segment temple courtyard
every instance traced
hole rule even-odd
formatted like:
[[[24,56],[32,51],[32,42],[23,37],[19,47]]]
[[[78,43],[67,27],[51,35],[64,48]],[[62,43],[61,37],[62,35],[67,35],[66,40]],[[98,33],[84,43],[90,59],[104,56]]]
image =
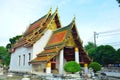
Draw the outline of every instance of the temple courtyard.
[[[77,79],[73,78],[69,79],[64,79],[57,77],[55,78],[45,79],[46,78],[42,79],[41,77],[35,78],[25,78],[23,79],[23,76],[17,76],[9,77],[5,75],[3,76],[4,75],[0,76],[0,80],[86,80],[85,78],[81,78]],[[112,77],[108,77],[108,80],[120,80],[120,78]],[[101,80],[101,79],[86,79],[88,80]],[[103,79],[102,80],[106,80],[107,79]]]
[[[30,74],[25,74],[15,73],[17,74],[13,73],[1,74],[0,76],[0,80],[120,80],[120,75],[119,77],[120,73],[118,72],[113,72],[115,71],[111,72],[105,71],[107,72],[103,72],[107,75],[104,75],[102,72],[102,74],[99,72],[97,73],[98,75],[93,76],[89,78],[86,76],[80,75],[79,73],[73,74],[62,75],[56,74],[44,74],[40,75]]]

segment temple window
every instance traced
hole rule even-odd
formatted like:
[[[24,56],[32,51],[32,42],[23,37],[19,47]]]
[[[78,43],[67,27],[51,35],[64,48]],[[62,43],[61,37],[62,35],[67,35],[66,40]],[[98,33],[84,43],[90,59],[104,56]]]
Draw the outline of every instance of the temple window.
[[[29,62],[31,59],[31,53],[29,53]]]
[[[20,67],[21,58],[20,54],[19,57],[19,65]]]
[[[23,56],[23,65],[25,65],[25,53]]]
[[[29,55],[29,59],[28,64],[30,65],[29,61],[31,60],[31,53],[27,54]]]

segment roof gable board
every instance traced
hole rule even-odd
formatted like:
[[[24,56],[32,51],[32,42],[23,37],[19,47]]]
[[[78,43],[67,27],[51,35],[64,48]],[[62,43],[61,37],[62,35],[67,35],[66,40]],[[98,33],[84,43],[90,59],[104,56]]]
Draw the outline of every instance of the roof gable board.
[[[70,32],[70,28],[71,27],[67,26],[62,28],[55,30],[57,31],[54,31],[52,35],[45,48],[47,48],[59,45],[64,43],[64,41],[69,33]]]
[[[74,21],[72,21],[68,26],[58,29],[55,31],[53,33],[49,41],[48,42],[48,43],[45,48],[45,49],[50,48],[56,46],[61,46],[59,45],[64,44],[65,45],[67,40],[69,40],[69,37],[72,36],[75,42],[76,39],[79,43],[80,45],[81,43],[81,42],[78,34],[76,30],[76,26]],[[76,42],[75,43],[77,46]],[[72,34],[72,35],[71,36],[71,34]],[[77,37],[76,38],[76,36],[77,36]]]

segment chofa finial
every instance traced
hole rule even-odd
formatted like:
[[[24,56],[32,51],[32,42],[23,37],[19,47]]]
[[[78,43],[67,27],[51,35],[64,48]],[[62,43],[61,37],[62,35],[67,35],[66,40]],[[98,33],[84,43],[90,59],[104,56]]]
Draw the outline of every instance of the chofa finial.
[[[58,7],[57,5],[56,12],[58,11]]]
[[[76,17],[76,16],[74,15],[73,20],[75,23]]]
[[[52,7],[50,7],[49,13],[52,13]]]

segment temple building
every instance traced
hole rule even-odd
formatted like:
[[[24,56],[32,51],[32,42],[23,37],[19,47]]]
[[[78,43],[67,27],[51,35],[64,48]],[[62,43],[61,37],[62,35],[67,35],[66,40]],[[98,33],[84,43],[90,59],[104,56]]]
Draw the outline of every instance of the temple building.
[[[43,16],[43,17],[31,24],[30,25],[23,35],[12,48],[11,59],[10,63],[10,67],[9,71],[16,72],[22,72],[39,73],[37,74],[44,73],[53,73],[64,74],[64,70],[63,68],[65,63],[69,61],[75,61],[80,64],[82,65],[87,64],[89,64],[91,61],[84,49],[82,45],[83,43],[79,36],[76,26],[74,17],[71,23],[64,27],[62,27],[58,13],[58,9],[57,8],[53,14],[50,8],[47,14]]]

